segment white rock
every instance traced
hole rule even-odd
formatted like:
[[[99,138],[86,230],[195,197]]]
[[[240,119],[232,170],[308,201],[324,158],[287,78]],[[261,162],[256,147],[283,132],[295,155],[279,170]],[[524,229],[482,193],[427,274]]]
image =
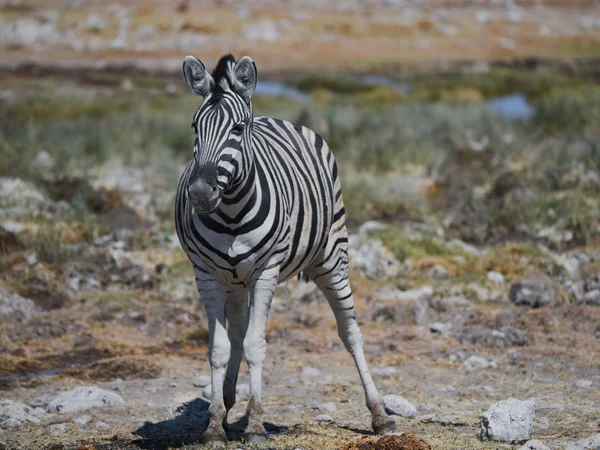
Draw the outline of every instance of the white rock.
[[[250,395],[250,388],[249,384],[244,383],[242,384],[237,384],[236,387],[236,396],[241,400],[245,400],[249,399]]]
[[[99,388],[94,386],[81,386],[56,394],[48,404],[47,408],[48,412],[55,412],[61,414],[85,410],[95,407],[101,407],[114,404],[122,404],[125,402],[123,398],[117,394]]]
[[[335,412],[336,410],[336,404],[333,402],[325,402],[327,403],[322,403],[313,407],[313,409],[315,409],[321,413],[328,413]]]
[[[568,443],[565,450],[600,450],[600,434],[596,434],[588,438],[585,438],[575,442]]]
[[[207,375],[204,375],[194,378],[193,382],[193,386],[198,387],[204,387],[210,384],[211,382],[211,377]]]
[[[574,382],[574,387],[582,389],[588,389],[592,387],[593,383],[593,381],[591,380],[579,379]]]
[[[55,163],[53,157],[47,151],[43,150],[38,153],[32,162],[33,168],[40,171],[43,170],[49,170],[53,168]]]
[[[530,439],[534,424],[536,407],[534,401],[522,401],[512,398],[508,398],[510,399],[492,404],[488,410],[480,416],[479,431],[479,438],[483,440],[495,440],[509,443],[523,441]]]
[[[45,428],[45,431],[55,436],[57,436],[65,434],[70,428],[69,424],[65,423],[62,423],[58,424],[52,424]]]
[[[543,416],[538,419],[537,420],[537,426],[539,429],[546,430],[550,428],[551,424],[549,419],[547,416]]]
[[[12,293],[0,286],[0,317],[5,319],[14,320],[26,320],[31,318],[32,314],[41,310],[32,300],[22,297],[16,293]]]
[[[207,384],[202,391],[202,396],[207,399],[209,399],[211,398],[212,386],[209,382],[208,386]]]
[[[523,446],[518,449],[521,450],[550,450],[550,448],[548,447],[540,441],[538,440],[529,440]]]
[[[488,10],[479,10],[475,13],[474,18],[474,20],[478,23],[482,24],[486,24],[492,22],[493,18],[492,14],[487,11]]]
[[[321,424],[332,423],[333,421],[332,417],[330,415],[326,414],[319,414],[315,419],[315,423],[317,424]]]
[[[462,372],[471,372],[477,370],[496,366],[485,358],[477,355],[473,355],[465,360],[461,365],[459,369]]]
[[[45,414],[44,410],[40,408],[32,408],[22,403],[9,400],[0,401],[0,426],[7,427],[18,427],[27,424],[36,424],[40,423],[38,416]]]
[[[358,234],[359,238],[363,238],[368,232],[382,230],[388,228],[388,225],[382,222],[372,220],[365,222],[360,226],[358,230]]]
[[[503,274],[499,272],[494,271],[490,271],[487,275],[488,280],[489,280],[501,288],[504,288],[506,284],[505,278]]]
[[[73,418],[73,423],[80,427],[84,427],[93,419],[88,415],[83,415],[74,419]]]
[[[304,379],[317,379],[323,377],[322,373],[319,369],[312,367],[305,366],[304,368],[303,366],[301,373],[301,377]]]
[[[106,27],[106,23],[103,18],[96,14],[90,14],[87,18],[85,24],[85,28],[90,31],[98,32],[103,31]]]
[[[135,32],[135,37],[138,39],[142,40],[151,39],[155,37],[157,33],[156,27],[154,25],[150,24],[145,24],[147,25],[142,25],[137,28]]]
[[[512,9],[508,11],[507,10],[506,17],[507,21],[510,22],[517,23],[522,21],[522,15],[519,9]]]
[[[402,397],[397,395],[387,395],[383,398],[384,400],[385,410],[390,414],[401,416],[401,417],[412,418],[416,417],[417,413],[417,407],[410,402]]]

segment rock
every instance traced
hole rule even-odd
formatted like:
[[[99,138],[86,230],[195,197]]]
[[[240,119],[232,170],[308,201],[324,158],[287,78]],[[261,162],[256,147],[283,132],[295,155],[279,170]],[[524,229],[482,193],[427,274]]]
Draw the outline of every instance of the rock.
[[[373,239],[365,242],[359,242],[358,245],[352,245],[353,241],[350,242],[349,253],[349,260],[351,265],[363,276],[374,279],[387,279],[396,277],[400,272],[400,265],[390,250],[385,247],[380,239]]]
[[[281,35],[276,24],[272,20],[264,19],[258,22],[246,24],[244,28],[245,39],[249,41],[268,42],[275,42],[280,39]]]
[[[135,32],[135,37],[138,39],[142,40],[151,39],[155,37],[157,33],[155,25],[149,24],[145,24],[147,25],[142,25],[137,28]]]
[[[506,19],[509,22],[517,23],[522,21],[522,16],[521,12],[517,9],[512,9],[508,11],[507,10]]]
[[[382,230],[388,228],[388,225],[382,222],[371,220],[369,221],[365,222],[359,227],[358,231],[358,235],[361,239],[366,236],[369,232],[374,231]]]
[[[546,306],[555,301],[558,295],[557,288],[551,280],[544,276],[535,276],[537,277],[519,280],[512,284],[510,291],[510,299],[512,303],[518,306],[522,306],[532,308],[537,308]]]
[[[478,435],[481,440],[495,440],[510,443],[529,440],[530,439],[534,424],[536,407],[534,401],[521,401],[510,397],[509,399],[492,404],[488,410],[480,416],[479,429]]]
[[[317,379],[322,378],[323,374],[322,373],[319,369],[312,367],[305,366],[304,368],[303,366],[301,373],[301,377],[304,379]]]
[[[427,271],[427,276],[437,280],[443,280],[448,278],[449,274],[448,275],[448,270],[443,266],[439,264],[436,264]]]
[[[95,407],[99,407],[116,404],[122,404],[126,401],[119,395],[93,386],[80,386],[67,391],[61,392],[55,395],[49,402],[47,408],[48,412],[55,412],[61,414],[86,410]]]
[[[449,336],[452,328],[452,323],[448,322],[447,323],[437,322],[433,322],[435,323],[430,323],[428,326],[430,332],[438,334],[442,337],[446,337]]]
[[[58,21],[60,17],[60,12],[56,10],[42,10],[44,11],[39,11],[36,15],[37,19],[41,22],[43,23],[47,23],[56,24]]]
[[[327,414],[320,414],[315,418],[315,422],[317,425],[321,425],[331,423],[333,423],[333,420],[331,416]]]
[[[457,415],[453,416],[441,416],[437,414],[428,414],[419,418],[420,421],[424,423],[437,423],[443,426],[463,426],[467,424],[460,420],[460,416]]]
[[[336,404],[333,402],[325,402],[327,403],[322,403],[313,407],[313,409],[315,409],[321,413],[328,413],[335,412],[336,410]]]
[[[207,375],[204,375],[194,378],[193,382],[193,386],[196,387],[204,387],[210,384],[211,382],[211,377]]]
[[[396,368],[389,366],[385,366],[387,367],[377,368],[373,368],[371,372],[376,373],[382,376],[389,376],[397,373],[397,372]]]
[[[504,326],[498,329],[484,328],[480,329],[464,328],[454,336],[462,343],[482,344],[493,347],[500,347],[523,346],[531,344],[529,338],[523,330],[510,326]]]
[[[592,436],[588,438],[585,438],[575,442],[568,443],[564,450],[596,450],[600,449],[600,433]]]
[[[486,358],[476,355],[472,355],[462,363],[459,369],[462,372],[469,372],[490,367],[495,367],[495,363],[490,362]]]
[[[474,16],[474,20],[478,23],[483,24],[487,24],[493,21],[493,17],[491,13],[490,13],[486,10],[477,10]]]
[[[0,401],[0,426],[9,427],[17,427],[29,424],[37,424],[41,422],[38,416],[45,414],[45,411],[41,408],[32,408],[22,403],[9,400]]]
[[[517,450],[550,450],[550,448],[538,440],[529,440],[521,447]]]
[[[212,390],[212,386],[211,384],[207,384],[202,391],[202,396],[205,398],[210,399],[211,397]]]
[[[17,178],[0,177],[0,218],[17,218],[33,214],[39,213],[41,207],[52,203],[35,185]]]
[[[61,423],[59,424],[52,424],[45,428],[46,432],[55,436],[59,436],[64,434],[69,431],[70,427],[69,424],[65,423]]]
[[[505,277],[501,273],[494,271],[490,271],[487,275],[488,280],[489,280],[495,284],[500,288],[504,288],[506,284]]]
[[[583,296],[579,303],[581,303],[589,305],[600,306],[600,289],[593,289],[593,290],[586,292]]]
[[[99,32],[103,31],[106,27],[106,22],[103,18],[96,14],[90,14],[87,18],[85,22],[85,28],[90,31],[95,32]]]
[[[579,379],[574,382],[574,387],[581,389],[588,389],[592,387],[593,383],[593,381],[591,380]]]
[[[396,395],[387,395],[383,397],[384,401],[385,409],[388,414],[396,415],[407,418],[412,418],[416,417],[417,413],[417,408],[411,403],[407,400],[400,396]]]
[[[551,424],[549,419],[547,416],[543,416],[538,419],[537,420],[537,426],[539,429],[546,430],[550,428]]]
[[[16,293],[12,293],[0,286],[0,319],[5,320],[25,321],[30,319],[34,313],[42,311],[31,299],[22,297]]]
[[[237,384],[236,387],[236,393],[237,397],[241,400],[245,400],[249,399],[250,395],[250,388],[249,384],[243,383],[241,384]]]
[[[88,415],[83,415],[74,419],[73,418],[73,423],[80,427],[81,428],[85,427],[87,424],[91,422],[92,418]]]

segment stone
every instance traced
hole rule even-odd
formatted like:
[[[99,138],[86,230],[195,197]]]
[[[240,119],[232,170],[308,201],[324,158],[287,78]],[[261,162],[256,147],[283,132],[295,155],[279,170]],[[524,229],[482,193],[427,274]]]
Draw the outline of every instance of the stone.
[[[62,414],[73,412],[86,410],[91,408],[124,403],[124,399],[118,394],[104,390],[94,386],[80,386],[67,391],[61,392],[55,395],[49,402],[47,406],[47,411]]]
[[[571,442],[566,445],[565,450],[596,450],[600,449],[600,433],[592,436],[588,438],[585,438],[575,442]]]
[[[519,280],[512,284],[509,296],[512,303],[518,306],[533,308],[538,308],[546,306],[554,302],[557,297],[558,293],[556,286],[551,280],[544,276],[538,276]]]
[[[331,416],[327,414],[319,414],[315,419],[315,423],[318,425],[333,423],[333,420]]]
[[[388,225],[379,221],[372,220],[365,222],[359,227],[358,232],[358,236],[361,238],[365,237],[369,232],[382,230],[388,228]]]
[[[361,243],[359,238],[358,245],[352,245],[356,242],[352,240],[349,247],[349,260],[351,265],[363,276],[373,279],[390,279],[398,276],[401,268],[399,263],[394,256],[391,251],[384,246],[381,240],[377,239],[371,239]]]
[[[493,21],[493,17],[491,13],[486,10],[477,10],[474,16],[474,19],[477,23],[482,24],[487,24]]]
[[[211,397],[212,390],[212,386],[211,384],[207,384],[202,391],[202,396],[205,398],[210,399]]]
[[[480,416],[479,429],[478,435],[481,440],[493,440],[511,443],[523,441],[530,439],[534,424],[536,408],[534,401],[523,401],[512,398],[492,404],[488,410]]]
[[[492,363],[485,358],[477,355],[472,355],[462,363],[459,369],[462,372],[472,372],[476,370],[492,367],[496,364]]]
[[[550,428],[551,424],[549,419],[547,416],[543,416],[536,420],[537,424],[537,426],[539,429],[546,430]]]
[[[22,403],[9,400],[0,401],[0,427],[19,427],[28,424],[39,424],[41,420],[37,417],[46,413],[42,408],[32,408]]]
[[[29,320],[34,313],[42,311],[32,300],[11,292],[0,286],[0,317],[4,320],[11,320],[22,321]]]
[[[396,415],[407,418],[414,418],[417,414],[417,410],[416,406],[401,396],[395,395],[387,395],[383,397],[384,401],[385,409],[388,414]]]
[[[207,375],[204,375],[194,378],[193,382],[193,386],[196,387],[204,387],[210,384],[211,382],[211,377]]]
[[[579,379],[574,382],[574,387],[581,389],[588,389],[592,387],[593,383],[593,381],[591,380]]]
[[[157,31],[155,25],[149,24],[145,24],[147,25],[142,25],[137,28],[135,32],[135,37],[138,39],[142,40],[151,39],[155,37],[157,33]]]
[[[521,447],[517,450],[550,450],[550,448],[538,440],[529,440]]]
[[[241,383],[243,384],[237,384],[236,387],[236,396],[241,400],[245,400],[249,399],[250,395],[250,388],[249,384],[245,383]]]
[[[84,427],[91,422],[92,418],[88,415],[83,415],[74,419],[73,418],[73,423],[82,428]]]
[[[318,379],[322,377],[323,375],[321,371],[319,369],[312,367],[305,366],[304,368],[303,366],[301,373],[301,377],[304,379]]]
[[[55,436],[59,436],[64,434],[69,431],[70,427],[69,424],[65,423],[61,423],[59,424],[52,424],[45,428],[45,431]]]
[[[99,32],[103,31],[106,27],[106,22],[103,18],[96,14],[90,14],[87,18],[85,24],[85,28],[90,31],[95,32]]]
[[[436,264],[427,271],[427,275],[432,278],[436,280],[443,280],[448,278],[449,274],[447,269],[443,266],[439,264]]]
[[[506,284],[505,278],[503,274],[495,271],[491,271],[487,273],[487,278],[497,286],[500,288],[504,288]]]
[[[315,409],[321,413],[328,413],[335,412],[336,410],[336,404],[333,402],[325,402],[327,403],[322,403],[317,405],[312,408]]]
[[[586,304],[589,305],[600,306],[600,289],[594,289],[585,293],[580,301],[580,303]]]
[[[524,331],[511,326],[504,326],[498,329],[483,328],[479,329],[465,328],[454,334],[458,341],[462,343],[482,344],[493,347],[502,347],[525,346],[530,344],[530,339]]]

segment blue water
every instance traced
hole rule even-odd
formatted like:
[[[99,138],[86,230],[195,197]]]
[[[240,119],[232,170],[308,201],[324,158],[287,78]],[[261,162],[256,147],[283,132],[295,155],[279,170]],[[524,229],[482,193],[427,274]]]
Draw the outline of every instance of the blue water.
[[[65,370],[59,369],[57,370],[45,370],[37,373],[33,373],[26,375],[13,375],[0,377],[0,381],[11,381],[24,380],[37,377],[50,376],[55,375],[64,371]]]
[[[287,86],[281,82],[271,81],[259,81],[255,90],[256,94],[262,95],[281,96],[296,100],[307,100],[309,97],[309,95],[301,91],[291,87]]]
[[[525,120],[530,118],[534,115],[535,111],[530,105],[524,95],[517,93],[492,99],[486,102],[486,107],[494,114],[501,117],[512,120]]]
[[[363,82],[368,85],[385,86],[392,87],[405,94],[409,94],[413,91],[414,87],[411,83],[405,83],[397,82],[389,78],[384,76],[374,75],[369,75],[363,78]]]

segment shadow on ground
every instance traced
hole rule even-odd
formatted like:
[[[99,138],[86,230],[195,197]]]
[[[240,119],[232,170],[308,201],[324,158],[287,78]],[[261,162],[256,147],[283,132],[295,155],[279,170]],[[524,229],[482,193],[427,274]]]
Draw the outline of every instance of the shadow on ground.
[[[150,450],[166,450],[170,448],[177,448],[187,445],[200,443],[202,435],[208,426],[209,420],[208,410],[210,403],[202,399],[196,399],[181,406],[177,411],[177,416],[171,419],[155,423],[147,422],[133,433],[141,438],[132,442],[139,448]],[[237,421],[229,424],[227,434],[230,441],[241,441],[243,434],[248,422],[247,417],[243,416]],[[288,431],[288,427],[265,422],[264,427],[269,435],[284,433]]]

